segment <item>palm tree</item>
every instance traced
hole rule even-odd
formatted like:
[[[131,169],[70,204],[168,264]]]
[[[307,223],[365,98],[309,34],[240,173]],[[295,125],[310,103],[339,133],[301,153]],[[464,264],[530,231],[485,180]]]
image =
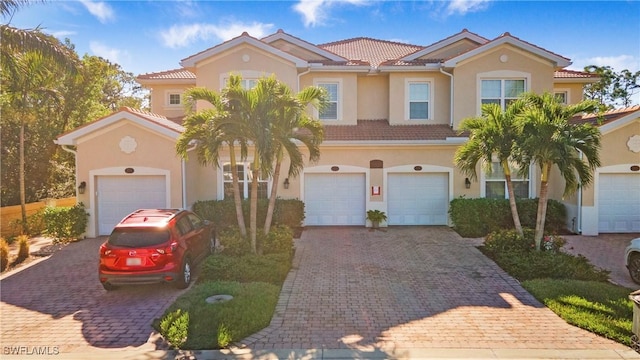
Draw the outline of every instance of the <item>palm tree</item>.
[[[275,160],[275,167],[272,174],[272,187],[264,227],[264,235],[269,233],[277,196],[277,186],[279,182],[281,167],[285,152],[289,159],[288,177],[296,177],[304,167],[304,159],[297,142],[305,146],[309,152],[309,161],[314,162],[320,159],[319,146],[324,137],[324,130],[322,124],[317,120],[310,117],[306,110],[309,105],[321,110],[326,104],[327,98],[324,89],[320,87],[307,87],[294,96],[287,85],[279,82],[277,94],[280,98],[278,113],[270,125],[270,134],[272,135],[273,149]],[[264,81],[273,81],[276,79],[269,79]]]
[[[187,90],[184,96],[187,115],[184,121],[185,131],[179,138],[176,145],[177,153],[184,158],[188,158],[188,151],[195,145],[195,149],[199,162],[205,166],[211,164],[218,165],[220,153],[225,145],[228,146],[232,176],[232,185],[238,225],[242,236],[246,237],[246,227],[242,207],[242,200],[240,196],[235,145],[240,144],[241,160],[247,157],[247,145],[241,134],[241,127],[230,114],[229,104],[225,97],[228,88],[223,89],[222,95],[201,87],[196,87]],[[208,102],[213,108],[197,111],[193,111],[198,100]],[[228,86],[232,86],[231,81]]]
[[[562,105],[553,94],[546,92],[541,95],[530,93],[524,94],[522,98],[526,104],[526,108],[522,114],[518,123],[518,128],[523,133],[517,156],[520,163],[535,163],[539,165],[541,173],[540,190],[535,233],[535,249],[540,250],[546,217],[549,177],[552,167],[556,165],[565,182],[564,196],[572,195],[579,187],[590,184],[593,178],[593,172],[600,164],[599,156],[600,144],[600,133],[598,129],[590,124],[574,124],[570,122],[573,117],[582,113],[591,113],[599,110],[599,102],[588,100],[572,105]]]
[[[504,173],[514,225],[519,235],[523,237],[523,231],[518,212],[511,177],[511,169],[509,165],[512,160],[513,147],[518,138],[518,132],[515,123],[516,117],[522,109],[522,102],[517,101],[510,104],[504,113],[498,104],[483,104],[481,117],[476,117],[464,119],[460,128],[461,132],[469,131],[469,139],[465,144],[457,149],[454,159],[455,163],[463,173],[475,180],[477,177],[476,168],[479,162],[483,163],[486,171],[490,173],[494,156],[499,160]]]

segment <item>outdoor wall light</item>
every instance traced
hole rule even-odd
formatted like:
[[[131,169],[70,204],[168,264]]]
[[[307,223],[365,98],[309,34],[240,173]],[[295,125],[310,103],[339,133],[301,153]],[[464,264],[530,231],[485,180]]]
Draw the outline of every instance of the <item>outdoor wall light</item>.
[[[83,181],[79,184],[78,189],[78,193],[80,194],[84,194],[87,186],[85,181]]]
[[[283,186],[284,184],[284,189],[289,189],[290,181],[289,183],[289,178],[285,178],[284,182]]]
[[[470,178],[465,178],[465,187],[466,189],[470,189],[471,185],[471,183],[469,179]]]

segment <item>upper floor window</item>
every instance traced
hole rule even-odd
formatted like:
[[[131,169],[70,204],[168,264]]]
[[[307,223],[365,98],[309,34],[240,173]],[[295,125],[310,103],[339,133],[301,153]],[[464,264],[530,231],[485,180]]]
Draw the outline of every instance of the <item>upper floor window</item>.
[[[165,93],[166,99],[165,97],[165,102],[166,106],[173,107],[178,107],[182,105],[182,91],[180,90],[167,90]]]
[[[502,109],[506,109],[510,103],[516,100],[520,94],[524,93],[526,88],[525,79],[486,79],[481,81],[481,104],[490,104],[492,103],[500,105]]]
[[[431,104],[431,83],[428,81],[410,81],[407,83],[408,93],[408,120],[426,120],[430,118]]]
[[[246,199],[250,197],[252,176],[251,169],[251,163],[240,163],[235,165],[237,166],[239,186],[240,198]],[[226,163],[223,167],[224,197],[224,199],[233,199],[233,177],[230,164]],[[260,176],[258,180],[258,198],[266,199],[268,196],[268,180]]]
[[[180,94],[169,94],[169,105],[180,105],[181,101],[181,99]]]
[[[339,120],[339,92],[340,84],[337,82],[321,82],[316,85],[323,88],[327,91],[328,97],[328,104],[323,110],[319,112],[319,120]]]
[[[485,183],[485,198],[505,199],[509,197],[506,185],[504,171],[500,162],[494,161],[491,165],[491,173],[486,174]],[[514,194],[516,198],[529,198],[530,189],[529,184],[529,174],[522,176],[518,174],[519,168],[514,164],[510,164],[511,174],[511,178],[514,190]]]
[[[557,90],[553,92],[555,97],[560,103],[565,105],[568,104],[568,91],[559,91]]]

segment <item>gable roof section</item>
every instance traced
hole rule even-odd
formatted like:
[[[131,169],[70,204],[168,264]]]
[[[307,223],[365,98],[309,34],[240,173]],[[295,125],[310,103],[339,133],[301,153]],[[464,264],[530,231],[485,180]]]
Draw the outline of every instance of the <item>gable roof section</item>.
[[[136,80],[143,84],[147,83],[151,83],[186,84],[196,84],[196,75],[186,69],[182,68],[180,69],[176,69],[159,72],[142,74],[136,77]]]
[[[576,124],[589,123],[600,128],[601,133],[605,134],[628,124],[633,121],[640,119],[640,105],[636,105],[629,107],[610,110],[600,114],[588,114],[581,117],[577,117],[571,120],[571,122]]]
[[[480,45],[486,44],[489,40],[485,38],[474,33],[470,32],[466,29],[463,29],[462,31],[449,37],[432,44],[423,48],[398,60],[405,62],[411,62],[416,60],[419,58],[444,48],[457,42],[466,39],[471,41]]]
[[[174,122],[163,116],[140,110],[138,110],[128,107],[122,107],[119,111],[79,127],[64,134],[59,136],[54,142],[59,145],[77,145],[77,140],[95,131],[99,130],[125,119],[156,132],[171,138],[176,139],[184,131],[184,127]]]
[[[318,45],[318,47],[334,53],[349,60],[369,63],[372,67],[377,68],[380,64],[389,60],[394,60],[402,57],[421,49],[421,46],[383,40],[374,39],[366,37],[359,37]]]
[[[337,142],[350,141],[395,141],[399,142],[418,141],[443,141],[449,138],[466,138],[460,135],[446,124],[426,125],[390,125],[387,120],[358,120],[356,125],[324,125],[324,140],[328,142],[337,141]]]
[[[555,64],[556,67],[561,68],[567,67],[571,64],[570,60],[564,57],[537,46],[522,40],[506,32],[497,38],[471,50],[447,60],[442,64],[446,67],[455,67],[460,62],[504,44],[509,44],[539,56],[548,60]]]
[[[241,35],[228,41],[181,60],[180,65],[187,68],[194,67],[199,62],[210,57],[223,53],[227,50],[240,45],[245,44],[258,48],[266,52],[294,63],[296,67],[307,67],[308,63],[304,60],[276,48],[251,36],[247,32],[243,32]]]
[[[331,62],[347,62],[349,59],[343,57],[298,38],[286,33],[280,28],[277,32],[260,40],[268,44],[270,44],[276,41],[281,40],[292,44],[306,50],[316,54],[321,57],[326,59]]]

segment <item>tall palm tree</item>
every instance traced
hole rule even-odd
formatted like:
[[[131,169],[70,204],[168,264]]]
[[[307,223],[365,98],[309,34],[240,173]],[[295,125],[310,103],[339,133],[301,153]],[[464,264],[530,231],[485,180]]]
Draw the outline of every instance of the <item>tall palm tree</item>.
[[[477,179],[476,167],[480,161],[486,171],[490,173],[494,156],[498,159],[504,173],[512,216],[516,231],[523,237],[523,230],[519,217],[511,175],[510,163],[513,159],[512,154],[514,145],[518,139],[518,133],[515,123],[516,117],[522,109],[523,102],[516,101],[511,103],[504,112],[498,104],[483,104],[480,117],[476,117],[464,119],[459,130],[469,132],[469,140],[462,146],[457,149],[454,159],[455,163],[463,173],[473,179]]]
[[[233,196],[235,204],[238,225],[242,236],[246,237],[246,227],[242,207],[242,200],[240,196],[236,154],[236,144],[240,146],[241,160],[247,157],[247,145],[241,134],[241,127],[230,114],[229,104],[225,97],[228,87],[219,94],[202,87],[188,89],[185,93],[185,108],[187,112],[184,123],[185,131],[179,138],[176,145],[177,153],[186,159],[190,148],[194,146],[199,161],[202,165],[219,164],[220,153],[226,144],[229,151],[232,178]],[[213,108],[196,111],[196,101],[205,101],[214,106]]]
[[[298,143],[303,145],[309,153],[309,161],[314,162],[320,159],[320,151],[319,146],[324,137],[324,130],[322,124],[317,120],[309,116],[306,110],[309,105],[321,110],[326,105],[327,99],[326,93],[322,87],[308,87],[294,95],[289,87],[285,84],[279,82],[277,94],[280,98],[279,107],[276,116],[270,124],[270,132],[273,144],[272,148],[275,159],[275,167],[272,174],[272,187],[264,227],[264,234],[268,234],[271,226],[277,193],[277,185],[279,181],[282,162],[286,153],[289,159],[288,177],[296,177],[304,167],[304,159]]]
[[[556,166],[565,181],[564,196],[572,195],[579,187],[590,184],[593,178],[593,171],[600,165],[599,154],[601,139],[599,130],[590,124],[573,124],[569,120],[578,114],[596,112],[599,108],[598,102],[590,100],[571,105],[562,105],[553,94],[546,92],[541,95],[530,93],[524,94],[522,98],[526,103],[526,108],[522,114],[518,126],[523,135],[519,147],[518,159],[520,163],[538,163],[541,173],[540,190],[535,233],[535,249],[540,250],[546,216],[548,194],[549,176],[552,168]]]

